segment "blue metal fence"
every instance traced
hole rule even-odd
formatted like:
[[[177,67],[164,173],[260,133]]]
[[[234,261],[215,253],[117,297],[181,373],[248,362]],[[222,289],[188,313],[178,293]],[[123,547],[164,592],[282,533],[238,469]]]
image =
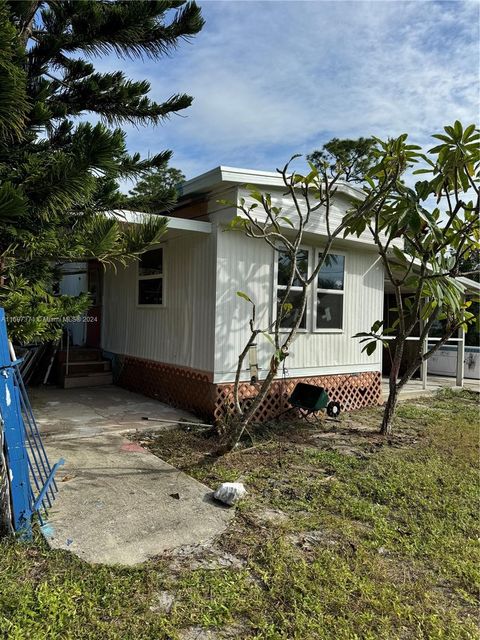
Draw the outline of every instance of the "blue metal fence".
[[[21,359],[12,361],[9,347],[4,310],[0,307],[0,418],[3,435],[4,456],[9,498],[9,516],[14,531],[30,538],[32,529],[32,518],[36,513],[42,525],[48,509],[52,505],[57,489],[54,477],[59,465],[64,464],[62,459],[52,467],[49,462],[19,369]],[[7,510],[7,505],[3,505],[3,509]]]

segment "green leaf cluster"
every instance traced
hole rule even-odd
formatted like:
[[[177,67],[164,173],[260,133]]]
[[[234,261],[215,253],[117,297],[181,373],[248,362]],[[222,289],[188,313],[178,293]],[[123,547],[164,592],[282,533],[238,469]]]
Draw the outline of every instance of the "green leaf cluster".
[[[465,300],[466,289],[457,276],[478,277],[480,240],[480,132],[474,123],[465,127],[457,120],[452,126],[444,126],[444,132],[434,134],[433,138],[441,142],[425,153],[417,146],[408,143],[406,134],[386,141],[377,140],[373,153],[377,160],[365,176],[364,199],[355,204],[345,217],[346,235],[353,233],[358,236],[368,230],[377,244],[390,281],[396,291],[402,293],[402,304],[394,310],[398,317],[391,328],[399,339],[418,334],[422,323],[436,326],[442,336],[447,337],[460,328],[466,330],[478,320],[471,307],[473,299]],[[369,333],[359,335],[366,344],[363,350],[370,355],[385,333],[379,333],[380,326],[374,325]],[[404,183],[405,172],[416,165],[421,165],[412,173],[427,176],[411,187]]]

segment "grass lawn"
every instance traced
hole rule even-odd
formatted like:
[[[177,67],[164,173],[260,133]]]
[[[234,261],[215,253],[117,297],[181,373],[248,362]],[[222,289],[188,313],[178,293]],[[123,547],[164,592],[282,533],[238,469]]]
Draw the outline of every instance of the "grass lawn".
[[[0,544],[0,637],[15,639],[183,639],[228,638],[321,640],[388,639],[472,639],[480,637],[477,624],[480,560],[478,449],[479,435],[478,394],[445,392],[435,397],[403,403],[398,412],[395,436],[388,444],[371,431],[379,423],[380,409],[371,409],[343,416],[340,424],[327,423],[317,428],[282,425],[253,446],[214,462],[205,455],[213,444],[199,433],[180,430],[139,437],[152,451],[213,487],[220,481],[243,479],[249,494],[237,509],[236,518],[226,534],[210,548],[188,550],[181,556],[160,557],[136,568],[92,566],[67,553],[48,550],[41,540],[31,545],[8,542]]]

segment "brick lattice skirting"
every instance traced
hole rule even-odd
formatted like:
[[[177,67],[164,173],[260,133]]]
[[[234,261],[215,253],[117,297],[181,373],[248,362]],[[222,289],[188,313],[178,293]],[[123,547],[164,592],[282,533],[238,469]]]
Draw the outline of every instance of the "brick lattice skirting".
[[[381,372],[367,372],[357,374],[348,374],[299,378],[278,379],[273,382],[269,395],[260,406],[255,417],[256,421],[262,422],[273,418],[290,407],[288,400],[298,382],[302,382],[324,387],[328,394],[330,400],[339,401],[343,412],[370,406],[374,406],[380,404],[381,394]],[[217,385],[217,396],[215,410],[215,419],[218,419],[233,408],[233,384]],[[248,383],[242,383],[240,387],[240,395],[243,400],[253,398],[257,391],[256,387]]]
[[[117,360],[114,367],[116,374],[115,382],[128,389],[157,399],[170,405],[194,412],[204,419],[218,421],[233,409],[233,384],[213,384],[211,374],[191,369],[128,356],[116,356]],[[381,372],[365,372],[364,373],[281,379],[275,380],[268,396],[259,408],[255,420],[261,422],[271,419],[289,407],[288,399],[298,381],[325,387],[330,399],[340,402],[343,411],[347,411],[378,405],[381,400]],[[240,393],[242,400],[252,399],[257,392],[257,387],[246,382],[241,384]]]
[[[157,399],[172,406],[191,411],[207,420],[211,420],[214,414],[216,386],[211,383],[212,376],[207,373],[183,367],[127,356],[116,356],[117,361],[114,367],[115,383],[132,391],[138,392]]]

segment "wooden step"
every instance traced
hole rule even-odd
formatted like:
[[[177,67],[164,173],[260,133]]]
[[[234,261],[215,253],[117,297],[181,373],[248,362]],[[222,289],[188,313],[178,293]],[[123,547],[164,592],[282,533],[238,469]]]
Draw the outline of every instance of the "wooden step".
[[[63,388],[85,387],[94,386],[108,385],[113,383],[112,372],[98,372],[100,373],[79,374],[66,376],[63,380]]]
[[[68,367],[68,376],[86,373],[107,372],[111,370],[111,362],[108,360],[91,360],[86,361],[77,361],[69,362]],[[66,363],[61,363],[61,375],[65,377],[67,368]]]
[[[100,349],[92,348],[82,348],[73,348],[69,349],[68,353],[68,357],[69,363],[75,362],[96,361],[102,360],[102,355]],[[63,363],[67,361],[67,350],[62,350],[57,353],[57,359],[59,363]]]

